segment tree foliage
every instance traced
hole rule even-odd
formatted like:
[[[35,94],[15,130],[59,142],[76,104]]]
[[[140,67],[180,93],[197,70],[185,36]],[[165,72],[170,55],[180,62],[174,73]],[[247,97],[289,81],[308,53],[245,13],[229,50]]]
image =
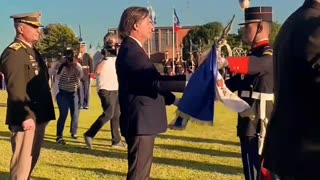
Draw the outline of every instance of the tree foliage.
[[[270,36],[270,43],[273,44],[280,29],[282,25],[281,24],[277,22],[273,22],[272,24],[272,28]]]
[[[184,59],[189,59],[189,52],[192,51],[192,52],[199,51],[204,51],[212,46],[216,37],[219,37],[224,27],[223,26],[220,22],[212,22],[204,25],[195,27],[194,29],[190,30],[186,37],[183,40],[183,49]],[[238,33],[228,35],[227,40],[231,48],[238,47],[242,46],[241,47],[246,51],[250,50],[250,45],[244,44],[242,42],[242,35],[244,32],[244,28],[240,27],[237,32]],[[270,36],[270,43],[273,44],[278,33],[282,25],[277,22],[273,22],[271,31]],[[221,50],[225,51],[225,48]]]
[[[212,22],[204,25],[195,27],[194,29],[190,30],[188,34],[184,37],[183,42],[183,49],[184,59],[189,59],[189,54],[190,50],[194,52],[195,51],[204,50],[211,46],[214,42],[215,38],[219,36],[221,33],[223,29],[223,25],[219,22]]]
[[[60,56],[66,48],[71,48],[75,50],[79,50],[79,42],[74,32],[69,26],[62,24],[50,24],[45,27],[44,26],[43,32],[41,35],[41,40],[38,42],[37,47],[44,57],[49,58],[56,58]]]

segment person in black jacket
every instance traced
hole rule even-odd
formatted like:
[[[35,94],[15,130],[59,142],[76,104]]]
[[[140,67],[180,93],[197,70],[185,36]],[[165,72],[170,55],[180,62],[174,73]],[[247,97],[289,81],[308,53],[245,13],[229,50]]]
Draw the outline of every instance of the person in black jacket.
[[[279,175],[281,179],[307,180],[318,180],[320,176],[317,165],[320,161],[320,135],[319,131],[320,123],[320,113],[319,109],[320,95],[320,83],[319,79],[320,75],[320,0],[305,0],[302,6],[293,13],[285,22],[282,26],[276,39],[274,47],[274,56],[273,65],[274,69],[275,97],[275,107],[267,131],[266,140],[264,151],[265,163],[265,167]]]
[[[176,99],[172,92],[164,91],[160,85],[161,76],[150,60],[142,46],[152,34],[154,29],[153,23],[149,16],[149,11],[143,7],[129,7],[122,14],[118,29],[120,34],[123,39],[116,61],[116,68],[119,85],[119,99],[121,115],[120,116],[120,128],[122,136],[124,136],[128,146],[128,168],[127,179],[134,180],[144,180],[149,178],[153,155],[154,142],[157,134],[165,132],[167,128],[167,122],[166,109],[165,105],[171,105]]]

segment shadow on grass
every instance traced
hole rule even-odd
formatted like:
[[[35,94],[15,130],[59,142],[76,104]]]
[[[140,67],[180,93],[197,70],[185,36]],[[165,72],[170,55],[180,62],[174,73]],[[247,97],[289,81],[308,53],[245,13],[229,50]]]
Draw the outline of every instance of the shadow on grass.
[[[7,103],[0,103],[0,107],[7,107]]]
[[[9,172],[6,172],[0,171],[0,179],[3,180],[9,180],[10,179],[10,175]],[[51,180],[48,178],[38,177],[32,176],[31,175],[31,179],[34,180]]]
[[[170,135],[166,134],[162,134],[158,136],[158,138],[167,139],[172,139],[186,141],[196,142],[205,143],[215,143],[225,145],[229,145],[240,146],[240,143],[238,142],[227,141],[223,140],[209,139],[202,138],[196,137],[179,136]]]
[[[10,141],[11,136],[11,132],[7,131],[0,131],[0,140],[3,140]]]
[[[101,168],[97,168],[81,167],[67,166],[63,165],[49,164],[49,166],[52,166],[58,168],[62,168],[60,167],[73,169],[87,171],[91,171],[98,174],[104,174],[117,176],[121,176],[125,177],[126,175],[126,173],[115,171],[113,171]]]
[[[0,171],[0,179],[3,180],[9,180],[10,179],[9,175],[10,176],[9,172],[6,172]]]
[[[110,126],[108,122],[107,124],[102,127],[98,132],[99,133],[110,132],[111,133],[111,131],[103,128],[106,126]],[[82,129],[86,131],[90,128],[89,126],[83,127],[79,126],[78,129],[78,130]],[[64,127],[70,129],[70,127],[71,126],[67,125]],[[112,134],[107,134],[107,135],[111,135]],[[95,121],[91,122],[94,123],[94,122]]]
[[[241,157],[240,153],[232,152],[221,151],[217,150],[209,149],[204,149],[193,147],[189,147],[177,145],[159,144],[156,145],[156,146],[162,149],[173,150],[184,152],[196,153],[200,154],[216,156],[225,157],[232,157],[239,158]]]
[[[50,149],[72,153],[84,154],[91,155],[99,157],[104,157],[120,159],[125,159],[127,158],[127,154],[126,151],[122,150],[114,150],[112,149],[110,150],[106,148],[106,150],[94,149],[90,150],[86,148],[85,149],[85,144],[82,142],[75,141],[69,142],[67,141],[68,144],[66,145],[60,145],[55,142],[55,138],[49,137],[46,136],[46,141],[45,139],[43,146],[43,148]],[[54,142],[50,141],[47,140],[48,139],[54,139]]]
[[[84,143],[79,141],[73,141],[64,146],[55,143],[55,136],[51,135],[46,135],[45,142],[44,140],[43,148],[60,151],[63,151],[71,153],[76,153],[96,156],[97,157],[105,157],[119,159],[127,159],[127,154],[125,150],[117,150],[109,149],[103,150],[97,149],[89,150],[84,147]],[[224,174],[242,174],[242,167],[237,167],[225,165],[213,164],[205,162],[200,162],[196,161],[179,159],[175,159],[160,157],[154,157],[154,163],[182,167],[189,169],[199,170],[203,171],[212,172],[216,172]],[[232,157],[241,157],[238,154],[230,152],[224,152],[208,150],[190,147],[179,146],[169,145],[165,145],[161,144],[156,146],[167,149],[172,150],[179,150],[183,152],[196,152],[194,153],[213,155]],[[227,144],[228,142],[218,140],[206,139],[187,137],[182,137],[167,135],[160,135],[161,138],[170,138],[186,140],[190,141],[201,142],[222,143]],[[0,131],[0,136],[5,136],[0,138],[9,141],[8,137],[10,137],[10,132],[4,131]],[[97,168],[98,169],[90,168],[85,170],[97,171],[101,171],[105,173],[119,173]],[[0,179],[6,179],[4,177],[8,177],[8,173],[3,172],[2,175],[0,171]],[[123,174],[118,175],[124,175]]]
[[[214,164],[203,162],[194,161],[190,160],[174,159],[165,158],[159,157],[154,157],[154,163],[169,165],[174,166],[183,167],[189,169],[211,172],[215,172],[225,174],[233,174],[231,175],[241,174],[242,172],[242,168],[240,167],[230,166],[226,165]]]
[[[93,148],[95,149],[100,148],[104,148],[106,149],[111,148],[111,139],[103,138],[94,138]],[[73,139],[70,137],[64,137],[65,142],[66,140],[67,146],[71,144],[76,144],[81,145],[77,148],[82,148],[86,146],[84,140],[84,138],[80,136],[77,140]],[[56,144],[56,136],[50,135],[45,135],[45,142],[48,142]],[[127,149],[122,149],[125,150]],[[119,150],[121,150],[120,148]]]

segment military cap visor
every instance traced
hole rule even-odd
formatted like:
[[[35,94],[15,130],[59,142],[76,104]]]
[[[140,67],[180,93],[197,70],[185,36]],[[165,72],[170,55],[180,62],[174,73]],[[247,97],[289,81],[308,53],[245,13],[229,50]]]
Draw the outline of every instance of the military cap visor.
[[[35,13],[31,13],[19,14],[10,16],[10,18],[13,18],[15,23],[24,23],[36,28],[40,27],[44,27],[43,26],[40,21],[41,13],[39,12],[33,12]]]
[[[268,22],[272,22],[272,7],[251,7],[246,9],[245,10],[245,21],[244,23],[240,23],[239,25],[243,25],[251,23],[255,23],[264,21]]]

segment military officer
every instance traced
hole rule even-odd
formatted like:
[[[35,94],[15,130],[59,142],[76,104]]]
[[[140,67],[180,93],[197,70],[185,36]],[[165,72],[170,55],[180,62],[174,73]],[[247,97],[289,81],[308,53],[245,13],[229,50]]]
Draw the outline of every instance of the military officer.
[[[231,91],[238,91],[239,96],[248,103],[251,107],[250,109],[238,115],[238,119],[237,134],[240,138],[242,158],[245,178],[247,180],[259,179],[261,162],[260,157],[262,147],[265,134],[265,128],[270,118],[273,105],[273,69],[272,65],[273,61],[272,57],[273,53],[269,40],[269,36],[271,28],[272,16],[272,7],[253,7],[245,9],[245,22],[240,25],[244,25],[244,31],[243,38],[244,42],[252,46],[248,56],[242,57],[232,57],[228,58],[224,61],[225,65],[227,64],[231,72],[236,74],[226,81],[226,84]]]
[[[35,13],[14,15],[12,16],[16,33],[15,39],[3,52],[0,58],[0,66],[1,70],[4,75],[7,86],[8,97],[7,102],[7,108],[6,123],[12,133],[11,142],[13,153],[10,164],[10,179],[29,179],[38,159],[44,136],[46,126],[50,120],[55,119],[54,109],[48,81],[48,70],[44,61],[38,51],[35,49],[34,44],[39,40],[41,23],[40,18],[41,14],[38,12]]]
[[[166,51],[165,54],[165,59],[163,61],[164,71],[164,75],[171,75],[172,73],[172,60],[168,58],[168,51]]]
[[[177,58],[175,62],[175,74],[178,75],[183,75],[184,73],[184,63],[181,58],[182,58],[180,55],[179,51],[177,54]]]
[[[90,95],[90,90],[91,78],[93,74],[93,61],[89,54],[87,53],[86,52],[86,44],[83,42],[81,42],[80,45],[80,54],[79,52],[80,58],[80,63],[82,67],[83,73],[83,78],[81,79],[80,94],[80,108],[85,109],[89,109]]]

